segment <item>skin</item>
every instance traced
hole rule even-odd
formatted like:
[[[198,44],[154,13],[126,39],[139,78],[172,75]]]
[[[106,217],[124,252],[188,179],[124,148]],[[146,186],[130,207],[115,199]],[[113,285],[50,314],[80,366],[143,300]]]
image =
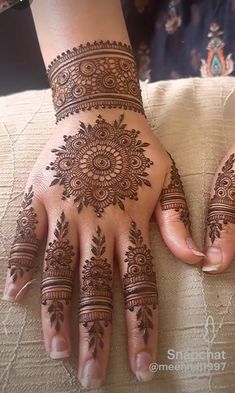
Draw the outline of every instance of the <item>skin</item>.
[[[235,244],[234,240],[235,226],[234,222],[228,222],[227,224],[223,224],[221,220],[222,225],[222,229],[219,237],[217,236],[213,242],[209,235],[210,229],[208,225],[207,226],[205,241],[205,252],[206,256],[204,259],[202,268],[204,272],[211,274],[215,274],[222,273],[229,267],[234,257],[235,253]],[[217,170],[212,183],[211,190],[211,199],[214,195],[216,182],[218,178],[219,174],[223,172],[223,167],[225,163],[229,158],[235,151],[235,144],[233,144],[222,160]],[[231,197],[230,206],[235,207],[235,196],[233,190],[233,197],[231,192]],[[235,187],[234,178],[232,183],[229,187],[230,190]],[[235,170],[235,165],[233,164],[232,170]]]
[[[122,279],[126,271],[125,255],[130,245],[129,233],[132,220],[136,222],[142,234],[145,245],[150,248],[149,231],[149,222],[152,216],[155,218],[163,238],[168,247],[177,258],[186,263],[195,265],[199,263],[203,255],[192,242],[191,235],[180,219],[180,213],[172,209],[163,212],[159,202],[159,197],[163,188],[169,185],[171,178],[171,159],[152,132],[144,116],[129,110],[111,109],[92,109],[91,111],[73,115],[59,122],[36,162],[29,176],[26,191],[33,184],[34,196],[32,205],[37,215],[38,223],[36,230],[37,239],[41,240],[47,236],[46,250],[55,238],[54,233],[57,221],[63,211],[69,224],[68,239],[74,250],[71,267],[73,269],[78,268],[78,277],[75,277],[75,284],[82,279],[82,270],[86,260],[92,258],[91,245],[98,224],[106,238],[105,256],[113,268],[113,263],[118,263]],[[55,160],[55,155],[51,150],[63,144],[63,135],[75,135],[81,121],[93,125],[99,114],[110,124],[123,113],[128,130],[136,129],[140,131],[138,139],[149,144],[144,153],[153,163],[147,172],[151,187],[138,187],[138,201],[126,199],[124,212],[116,205],[109,205],[101,218],[96,216],[91,206],[86,207],[78,214],[76,207],[72,200],[62,201],[61,196],[62,188],[58,185],[50,187],[54,173],[45,169],[49,162]],[[98,6],[96,0],[49,0],[33,0],[32,10],[44,61],[46,66],[60,53],[76,46],[97,40],[120,41],[129,45],[129,41],[119,0],[100,0]],[[155,375],[149,371],[148,365],[157,360],[158,314],[157,308],[153,313],[153,325],[148,342],[145,344],[137,326],[135,314],[126,309],[129,360],[132,371],[140,381],[149,380]],[[111,332],[111,325],[106,329],[104,339],[104,350],[100,351],[96,359],[92,358],[88,345],[88,331],[80,324],[78,328],[80,342],[79,351],[78,378],[84,387],[98,387],[104,379],[107,370]],[[70,332],[70,304],[64,307],[64,323],[58,335],[51,325],[47,308],[42,305],[42,323],[46,352],[53,358],[63,358],[69,356],[72,346]],[[4,295],[6,300],[20,302],[28,288],[27,284],[32,278],[32,271],[28,272],[19,282],[13,283],[8,270]],[[57,341],[57,350],[53,347]]]

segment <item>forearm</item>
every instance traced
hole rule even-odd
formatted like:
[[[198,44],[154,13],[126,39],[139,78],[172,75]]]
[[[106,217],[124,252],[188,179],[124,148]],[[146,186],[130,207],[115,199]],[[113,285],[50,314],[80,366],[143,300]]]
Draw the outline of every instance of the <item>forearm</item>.
[[[85,111],[95,109],[120,109],[133,111],[143,114],[143,110],[135,63],[132,53],[121,7],[119,0],[70,0],[66,1],[62,0],[35,0],[32,7],[36,27],[41,48],[53,94],[53,99],[58,121],[72,114],[80,114]]]
[[[129,44],[129,40],[119,0],[49,0],[34,0],[31,6],[42,53],[46,67],[59,54],[68,49],[90,42],[105,40],[116,41]]]

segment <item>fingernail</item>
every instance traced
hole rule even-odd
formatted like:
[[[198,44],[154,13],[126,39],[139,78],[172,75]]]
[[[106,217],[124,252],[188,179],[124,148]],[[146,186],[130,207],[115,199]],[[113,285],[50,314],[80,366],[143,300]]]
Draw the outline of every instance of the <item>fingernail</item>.
[[[81,379],[80,377],[80,382],[84,388],[95,388],[93,389],[100,387],[102,380],[98,374],[99,374],[99,370],[97,370],[97,362],[96,362],[92,359],[91,359],[86,362],[83,371]]]
[[[141,352],[137,354],[136,361],[136,373],[135,371],[136,376],[139,381],[147,381],[151,380],[154,376],[154,373],[151,372],[149,368],[150,365],[152,361],[152,358],[149,353],[145,352]]]
[[[206,258],[208,261],[208,263],[202,267],[202,270],[206,272],[210,272],[218,270],[221,266],[222,260],[222,253],[220,248],[216,247],[209,247],[207,250],[206,254]]]
[[[194,255],[202,257],[205,257],[206,255],[200,251],[195,243],[191,237],[190,237],[186,239],[186,242],[189,248]]]
[[[67,344],[63,336],[61,335],[57,335],[53,337],[51,343],[51,350],[50,357],[53,359],[63,359],[61,358],[69,357],[70,355],[67,349]]]
[[[19,291],[15,297],[16,302],[17,301],[21,300],[25,294],[28,288],[32,283],[36,282],[36,279],[31,279],[33,280],[28,281]]]
[[[203,271],[206,272],[212,272],[217,270],[222,266],[218,264],[219,265],[204,266],[202,268]]]

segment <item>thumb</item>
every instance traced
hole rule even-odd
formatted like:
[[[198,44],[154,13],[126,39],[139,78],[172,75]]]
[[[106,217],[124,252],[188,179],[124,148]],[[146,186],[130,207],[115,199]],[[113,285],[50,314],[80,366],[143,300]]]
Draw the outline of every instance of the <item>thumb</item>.
[[[171,164],[163,185],[163,188],[155,211],[155,215],[158,226],[163,239],[167,246],[174,255],[185,263],[192,264],[196,264],[205,256],[198,248],[192,238],[191,230],[191,226],[188,209],[186,201],[182,182],[176,165],[169,153]]]

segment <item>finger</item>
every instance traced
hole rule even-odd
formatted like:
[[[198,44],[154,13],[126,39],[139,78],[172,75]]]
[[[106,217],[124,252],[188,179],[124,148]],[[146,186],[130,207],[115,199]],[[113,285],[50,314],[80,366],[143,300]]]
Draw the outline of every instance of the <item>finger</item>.
[[[45,254],[43,272],[43,277],[41,287],[41,299],[42,305],[41,309],[42,317],[42,325],[46,351],[52,359],[61,359],[69,356],[71,351],[71,334],[70,317],[72,293],[73,279],[75,264],[77,253],[77,235],[75,226],[69,222],[63,211],[58,219],[54,218],[50,218],[49,223],[48,239]]]
[[[222,162],[217,172],[213,182],[210,202],[209,205],[207,220],[206,245],[206,259],[205,257],[202,271],[210,273],[220,273],[226,270],[235,255],[235,153],[230,152]]]
[[[116,245],[123,285],[125,307],[128,337],[128,348],[130,365],[132,370],[140,381],[145,381],[150,380],[154,376],[149,367],[152,362],[156,362],[157,347],[158,341],[158,313],[157,296],[156,277],[153,268],[153,258],[149,246],[148,225],[138,225],[133,220],[126,228],[122,228],[116,238]]]
[[[83,387],[90,388],[97,388],[105,377],[107,368],[110,348],[111,327],[112,317],[112,292],[113,244],[112,235],[106,236],[107,231],[102,229],[98,226],[96,230],[94,229],[91,233],[83,232],[80,237],[81,244],[80,271],[80,292],[79,325],[79,358],[78,377]]]
[[[191,230],[191,226],[187,204],[185,197],[183,186],[178,170],[174,161],[170,155],[169,155],[171,162],[170,169],[166,177],[160,197],[160,198],[155,211],[155,215],[158,226],[163,239],[170,251],[178,258],[184,262],[191,264],[196,264],[205,256],[198,248],[192,238]]]
[[[31,185],[25,193],[17,222],[16,232],[12,247],[10,252],[10,256],[8,262],[8,268],[4,292],[2,299],[13,302],[19,302],[23,297],[27,291],[28,288],[32,282],[33,271],[36,265],[36,259],[40,243],[46,231],[46,215],[44,207],[40,201],[34,195],[33,187]]]

